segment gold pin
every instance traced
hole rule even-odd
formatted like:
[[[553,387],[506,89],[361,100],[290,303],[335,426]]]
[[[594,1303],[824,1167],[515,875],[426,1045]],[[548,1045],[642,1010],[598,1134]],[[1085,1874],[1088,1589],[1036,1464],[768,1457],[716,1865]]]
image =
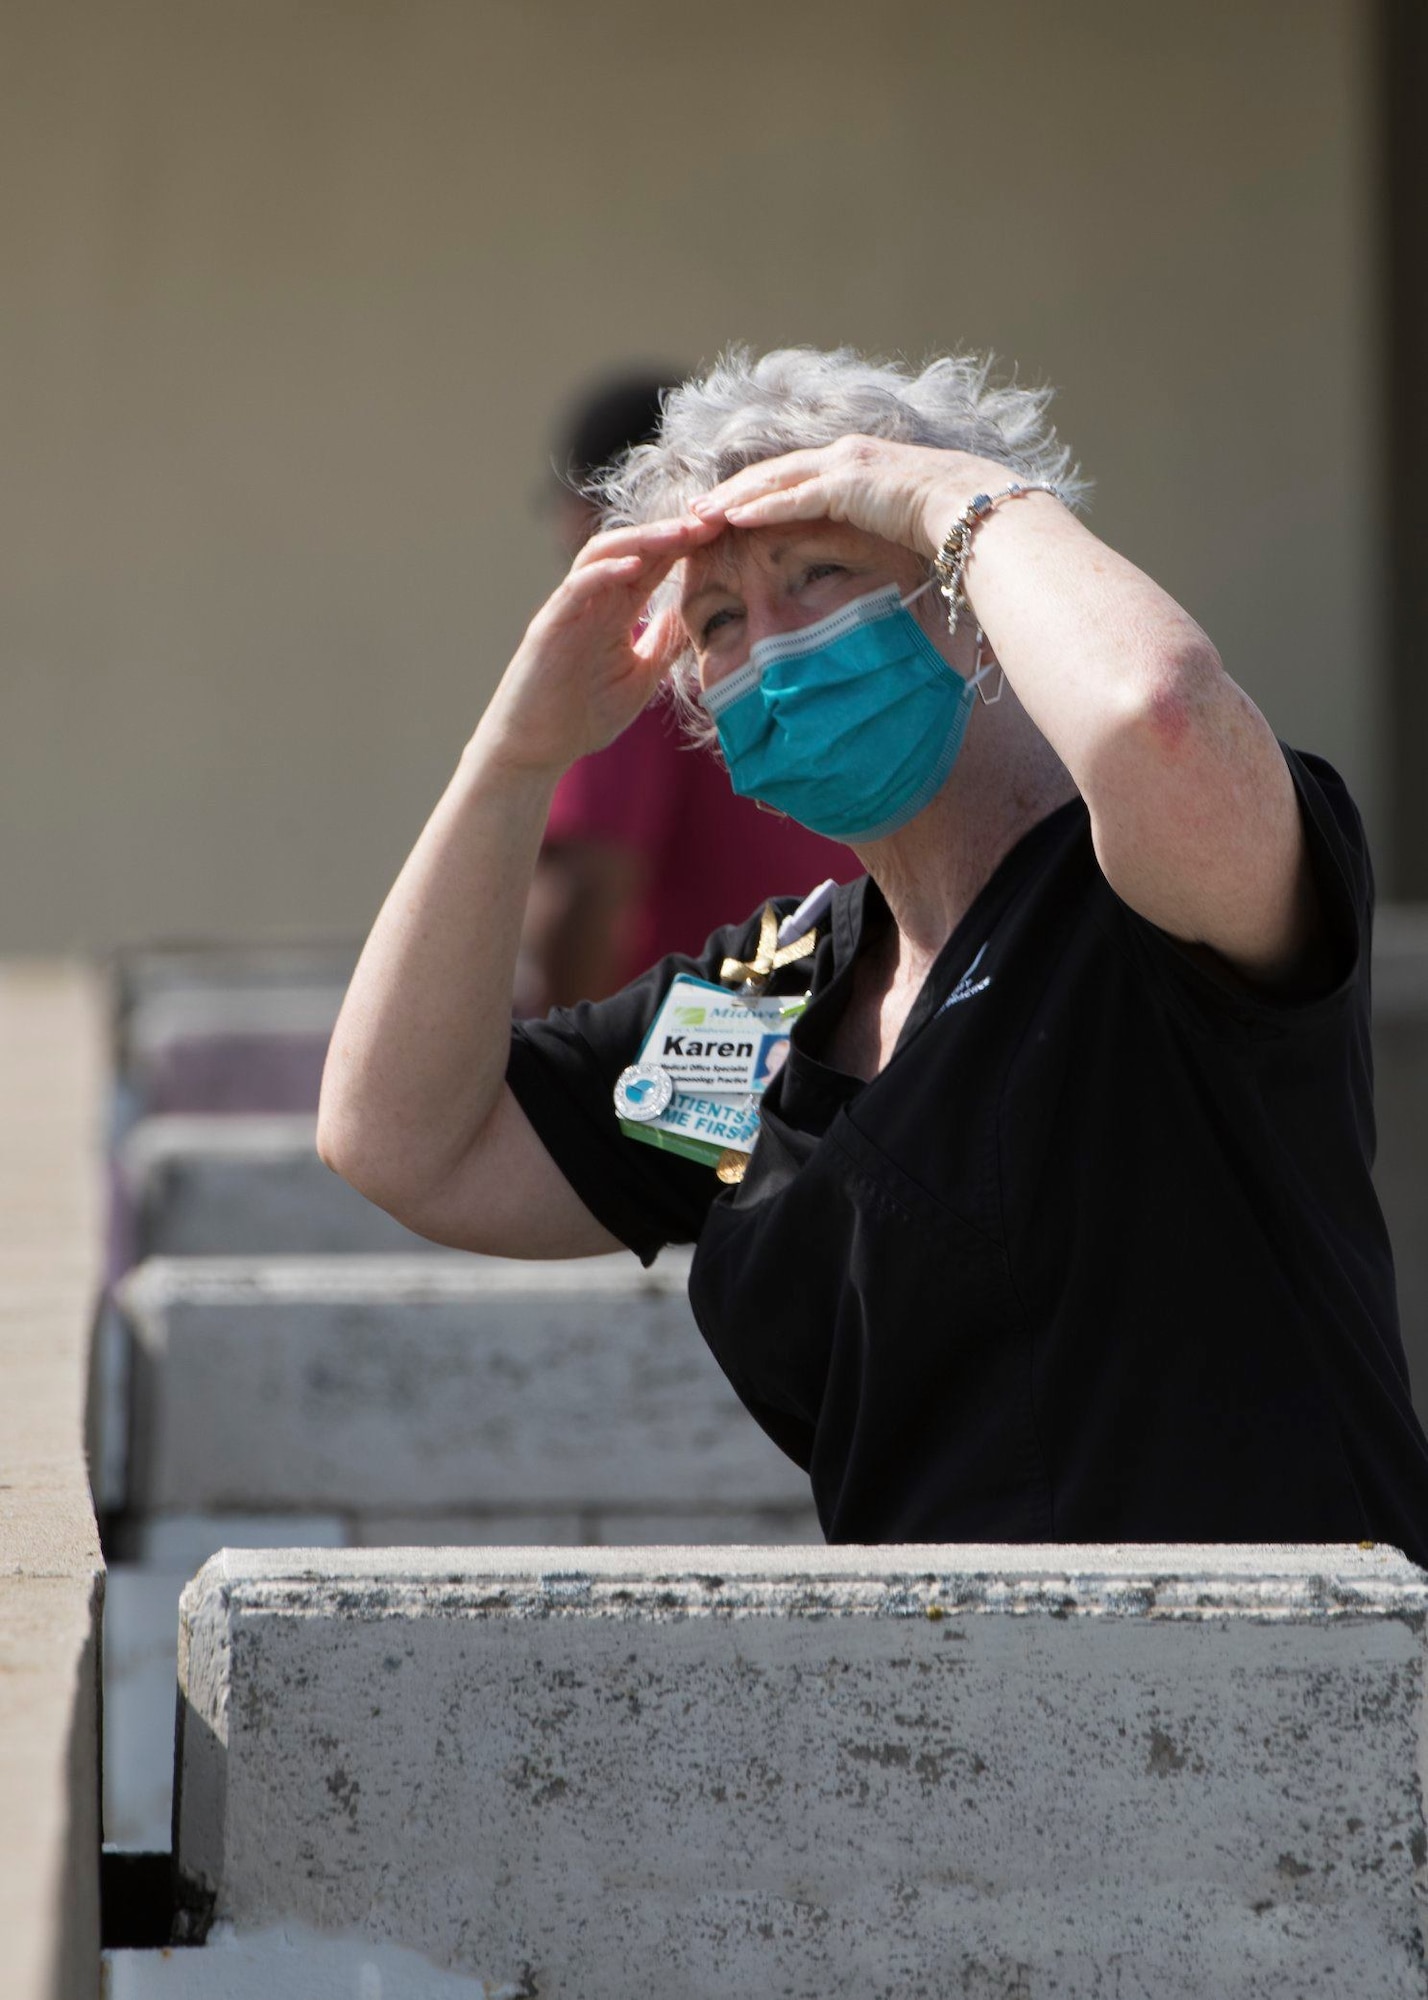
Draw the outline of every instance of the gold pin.
[[[732,987],[745,996],[758,997],[764,992],[774,971],[811,955],[818,945],[816,926],[783,947],[777,947],[779,921],[772,902],[766,904],[762,913],[759,943],[752,960],[742,961],[731,957],[723,959],[719,977],[722,984]]]
[[[732,1185],[740,1183],[744,1178],[748,1162],[748,1155],[734,1149],[726,1149],[720,1156],[715,1165],[716,1178],[723,1184]]]

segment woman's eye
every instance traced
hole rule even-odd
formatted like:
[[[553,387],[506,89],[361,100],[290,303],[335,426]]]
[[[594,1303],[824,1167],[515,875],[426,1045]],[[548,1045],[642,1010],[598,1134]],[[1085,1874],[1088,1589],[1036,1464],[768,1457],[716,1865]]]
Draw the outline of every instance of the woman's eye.
[[[707,644],[716,631],[726,624],[737,619],[738,613],[731,608],[725,608],[713,613],[705,622],[701,629],[701,641]]]
[[[810,565],[805,571],[803,581],[807,584],[845,573],[845,566],[838,563],[828,562]]]

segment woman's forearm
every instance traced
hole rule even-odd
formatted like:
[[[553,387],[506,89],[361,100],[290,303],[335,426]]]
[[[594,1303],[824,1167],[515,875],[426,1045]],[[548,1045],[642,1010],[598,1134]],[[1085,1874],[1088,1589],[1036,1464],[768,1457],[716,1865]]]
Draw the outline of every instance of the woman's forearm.
[[[686,550],[718,532],[692,520],[649,524],[592,538],[530,626],[447,787],[378,916],[341,1010],[324,1073],[317,1146],[326,1162],[373,1200],[408,1220],[430,1208],[479,1143],[501,1100],[507,1060],[517,951],[530,884],[555,785],[571,762],[614,739],[647,702],[667,662],[668,643],[659,630],[634,631],[650,595]]]
[[[1216,649],[1193,619],[1159,585],[1102,543],[1049,497],[1032,495],[998,507],[975,536],[966,581],[972,604],[1024,708],[1059,754],[1087,804],[1099,863],[1116,892],[1138,912],[1178,937],[1209,945],[1252,976],[1278,976],[1299,962],[1317,931],[1314,898],[1292,779],[1273,732],[1248,696],[1223,669]]]
[[[1217,703],[1236,708],[1238,692],[1224,676],[1214,647],[1192,617],[1158,584],[1094,536],[1054,498],[1034,492],[998,505],[975,532],[965,580],[975,611],[1020,699],[1089,799],[1103,786],[1117,761],[1179,750],[1190,721],[1202,721]]]
[[[380,911],[362,954],[334,1031],[323,1081],[317,1145],[327,1163],[382,1206],[405,1207],[451,1175],[487,1121],[501,1092],[507,1060],[515,963],[526,899],[558,770],[513,765],[479,728]]]

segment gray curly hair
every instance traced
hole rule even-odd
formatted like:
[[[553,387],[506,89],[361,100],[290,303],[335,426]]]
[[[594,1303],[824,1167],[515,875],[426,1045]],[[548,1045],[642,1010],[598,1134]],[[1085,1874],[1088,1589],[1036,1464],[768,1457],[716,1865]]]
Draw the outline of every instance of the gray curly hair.
[[[708,373],[665,393],[660,428],[652,442],[636,445],[588,482],[586,493],[601,507],[604,527],[632,525],[682,514],[691,500],[752,463],[858,435],[969,452],[1004,463],[1021,479],[1052,481],[1071,505],[1082,506],[1090,489],[1048,419],[1051,389],[992,383],[992,360],[971,354],[938,357],[916,371],[905,363],[865,358],[847,346],[828,352],[805,347],[782,348],[756,358],[746,346],[728,348]],[[708,743],[714,730],[694,698],[698,690],[691,650],[685,650],[671,671],[672,690],[691,735]],[[672,604],[675,588],[667,584],[654,598],[657,608]]]

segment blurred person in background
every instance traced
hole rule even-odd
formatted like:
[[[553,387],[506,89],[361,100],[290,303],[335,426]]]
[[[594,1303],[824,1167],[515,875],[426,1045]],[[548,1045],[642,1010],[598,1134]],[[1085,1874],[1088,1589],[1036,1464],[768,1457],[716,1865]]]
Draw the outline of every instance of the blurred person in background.
[[[1388,1239],[1374,1192],[1368,976],[1374,884],[1361,818],[1333,766],[1283,745],[1189,612],[1076,518],[1084,486],[1048,420],[1046,392],[995,383],[976,356],[946,356],[921,368],[794,348],[755,359],[742,351],[666,398],[659,434],[606,477],[607,522],[536,616],[374,927],[345,1003],[324,1082],[319,1142],[329,1163],[402,1221],[441,1243],[515,1257],[561,1257],[693,1242],[690,1297],[702,1333],[750,1412],[809,1474],[823,1529],[832,1542],[1389,1542],[1428,1563],[1428,1448],[1410,1402]],[[611,999],[511,1025],[508,999],[521,911],[549,800],[564,769],[628,727],[662,678],[672,677],[698,738],[716,734],[734,786],[851,845],[868,871],[817,914],[784,901],[731,920],[692,955],[662,959]]]
[[[557,786],[527,904],[512,1005],[519,1016],[615,992],[664,951],[695,951],[718,924],[771,894],[802,894],[826,879],[849,880],[860,871],[853,853],[733,794],[716,758],[684,736],[671,703],[656,696],[612,744],[575,762]],[[599,380],[573,403],[557,445],[551,509],[555,534],[568,565],[598,527],[599,508],[589,491],[592,480],[659,429],[661,396],[678,375],[630,371]]]

